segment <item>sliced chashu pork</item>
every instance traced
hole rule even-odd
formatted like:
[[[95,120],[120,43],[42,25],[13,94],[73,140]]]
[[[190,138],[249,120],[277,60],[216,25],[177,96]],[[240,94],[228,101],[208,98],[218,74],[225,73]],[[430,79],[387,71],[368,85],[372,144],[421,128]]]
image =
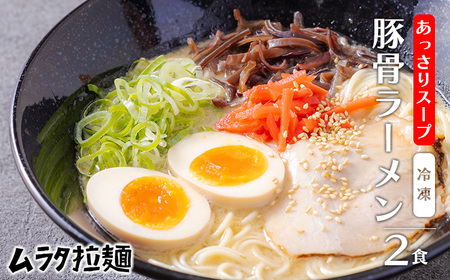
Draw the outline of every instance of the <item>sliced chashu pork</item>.
[[[380,252],[399,243],[396,239],[386,244],[385,240],[390,234],[399,233],[409,238],[417,234],[418,230],[388,230],[383,228],[416,227],[421,228],[427,225],[430,219],[416,218],[412,211],[412,159],[415,152],[432,152],[432,146],[420,149],[411,142],[411,123],[394,116],[379,121],[370,120],[362,130],[362,134],[354,138],[355,143],[359,142],[362,152],[355,152],[355,147],[351,148],[346,156],[335,152],[330,156],[337,160],[337,166],[349,158],[348,164],[340,171],[334,171],[328,166],[327,171],[335,174],[338,181],[334,183],[322,176],[324,169],[314,170],[320,162],[329,160],[328,151],[343,149],[343,145],[331,145],[327,149],[319,150],[316,145],[307,140],[300,141],[293,145],[282,155],[287,161],[287,190],[291,189],[291,199],[285,191],[277,203],[264,214],[265,230],[269,238],[290,256],[321,254],[329,254],[357,256]],[[374,188],[386,175],[378,167],[390,168],[393,158],[401,161],[396,173],[401,177],[397,183],[391,180],[382,187]],[[384,124],[387,120],[393,124],[392,142],[393,141],[392,153],[386,153],[384,145]],[[351,200],[340,200],[339,192],[346,194],[341,177],[346,178],[351,192],[363,189],[368,192],[354,195]],[[376,216],[391,212],[402,202],[402,206],[399,212],[391,219],[381,222],[376,222]],[[325,198],[317,192],[324,186],[336,190],[337,199]],[[441,198],[442,188],[437,188],[436,217],[444,214],[443,206]],[[388,202],[384,207],[376,200],[377,195]],[[337,215],[329,212],[340,208],[343,212]],[[288,205],[293,199],[295,204],[288,210]],[[298,184],[300,187],[296,190],[290,188]],[[367,155],[370,159],[363,159],[361,155]]]

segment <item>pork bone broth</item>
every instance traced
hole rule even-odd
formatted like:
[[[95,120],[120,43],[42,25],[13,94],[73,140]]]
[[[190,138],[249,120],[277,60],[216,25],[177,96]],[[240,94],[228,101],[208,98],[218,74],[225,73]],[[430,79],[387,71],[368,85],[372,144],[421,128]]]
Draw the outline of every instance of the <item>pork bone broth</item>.
[[[366,49],[349,44],[338,34],[320,28],[310,29],[293,25],[289,31],[270,21],[245,21],[237,11],[238,32],[229,34],[218,31],[212,39],[198,46],[188,39],[189,46],[150,60],[138,62],[126,77],[117,79],[113,90],[103,95],[84,115],[78,126],[76,138],[79,146],[77,165],[83,190],[91,177],[114,167],[120,172],[126,168],[138,173],[145,169],[154,169],[174,177],[188,190],[208,199],[211,215],[203,215],[205,220],[193,239],[180,234],[177,238],[184,241],[179,247],[143,248],[142,243],[135,243],[135,253],[153,264],[186,273],[226,279],[290,279],[325,278],[350,274],[380,266],[398,245],[395,239],[387,244],[384,240],[392,233],[386,227],[427,227],[433,219],[444,216],[449,210],[447,165],[450,146],[450,120],[448,111],[438,99],[436,106],[436,136],[438,145],[419,148],[412,143],[412,79],[410,74],[402,72],[398,85],[376,85],[376,73],[371,67],[375,56]],[[442,163],[439,172],[443,176],[436,183],[436,215],[429,219],[419,219],[412,215],[411,162],[415,152],[432,152]],[[163,236],[168,236],[180,226],[175,223],[165,228],[162,221],[174,218],[162,205],[170,200],[172,193],[161,190],[161,195],[149,198],[159,210],[146,215],[145,225],[153,232],[156,223]],[[378,90],[399,90],[403,104],[393,115],[381,119],[377,116],[387,108],[376,101]],[[256,162],[276,162],[276,168],[262,168],[255,178],[246,179],[226,175],[226,169],[243,170]],[[401,181],[374,188],[384,178],[379,166],[389,166],[393,157],[402,163],[397,173],[402,177]],[[393,219],[378,223],[374,217],[388,211],[377,203],[375,196],[384,197],[392,206],[402,202],[403,208]],[[386,155],[382,138],[385,121],[393,123],[393,152]],[[192,162],[203,159],[201,174],[216,178],[228,176],[226,185],[194,176]],[[428,236],[421,231],[401,231],[415,248]],[[212,156],[208,151],[222,148],[230,152],[225,162]],[[118,193],[111,198],[115,211],[121,207]],[[337,48],[341,48],[346,58],[333,56]],[[199,206],[185,201],[186,212]],[[114,224],[116,231],[127,231],[131,229]],[[186,226],[185,216],[180,216],[177,223]],[[142,239],[138,236],[133,240],[122,237],[124,243]],[[351,101],[353,110],[345,109]],[[105,227],[112,222],[104,218]],[[136,220],[142,221],[138,210]],[[402,254],[410,254],[411,247]],[[131,225],[141,229],[141,224]]]

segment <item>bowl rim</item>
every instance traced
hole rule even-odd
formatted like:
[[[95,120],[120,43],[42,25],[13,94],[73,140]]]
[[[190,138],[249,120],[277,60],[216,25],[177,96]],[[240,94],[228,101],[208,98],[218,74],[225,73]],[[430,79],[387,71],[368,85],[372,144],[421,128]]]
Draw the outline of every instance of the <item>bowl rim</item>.
[[[42,46],[47,42],[56,30],[66,23],[81,10],[90,4],[101,0],[86,0],[62,18],[56,25],[52,27],[34,49],[31,53],[22,69],[21,73],[17,81],[11,104],[9,132],[10,144],[14,160],[19,173],[29,192],[41,208],[51,219],[55,223],[70,236],[84,245],[89,244],[104,245],[101,241],[94,237],[70,219],[58,209],[48,197],[35,176],[25,157],[25,153],[19,142],[17,124],[17,105],[21,91],[22,84],[27,75],[28,68],[40,51]],[[134,257],[133,271],[145,276],[156,277],[159,279],[184,279],[188,280],[211,279],[215,279],[202,276],[189,274],[164,268],[141,260]],[[330,279],[380,279],[398,274],[416,267],[412,262],[411,255],[403,259],[408,260],[408,266],[381,266],[353,274],[335,277]],[[438,241],[433,243],[424,249],[430,253],[426,256],[428,261],[450,249],[450,234]]]

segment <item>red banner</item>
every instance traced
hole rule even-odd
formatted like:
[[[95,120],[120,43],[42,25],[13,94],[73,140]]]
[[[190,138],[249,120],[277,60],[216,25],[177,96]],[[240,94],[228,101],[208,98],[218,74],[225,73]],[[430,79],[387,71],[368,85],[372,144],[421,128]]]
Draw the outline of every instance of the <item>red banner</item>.
[[[413,28],[414,36],[413,38],[414,42],[414,96],[413,100],[414,104],[414,143],[417,145],[432,145],[435,140],[435,19],[431,14],[415,15]]]

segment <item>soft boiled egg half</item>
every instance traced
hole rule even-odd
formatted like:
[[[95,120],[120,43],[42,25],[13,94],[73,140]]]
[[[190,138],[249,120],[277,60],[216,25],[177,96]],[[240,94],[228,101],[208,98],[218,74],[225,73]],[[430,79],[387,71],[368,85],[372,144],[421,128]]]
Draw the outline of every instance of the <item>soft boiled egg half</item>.
[[[211,211],[209,203],[204,197],[183,181],[165,174],[147,169],[130,167],[118,167],[104,170],[97,173],[89,180],[86,189],[87,203],[92,214],[105,228],[118,238],[143,248],[158,249],[166,249],[188,245],[196,240],[206,228],[210,220]]]
[[[285,166],[280,157],[268,146],[244,136],[220,132],[202,132],[185,137],[168,151],[168,164],[171,174],[190,182],[199,192],[203,193],[214,203],[222,206],[239,208],[248,207],[260,207],[273,200],[280,191],[285,175]]]

